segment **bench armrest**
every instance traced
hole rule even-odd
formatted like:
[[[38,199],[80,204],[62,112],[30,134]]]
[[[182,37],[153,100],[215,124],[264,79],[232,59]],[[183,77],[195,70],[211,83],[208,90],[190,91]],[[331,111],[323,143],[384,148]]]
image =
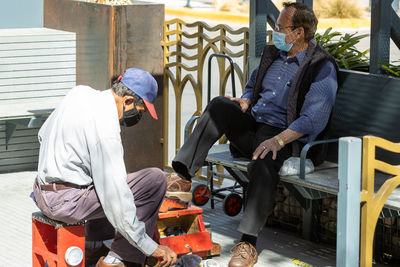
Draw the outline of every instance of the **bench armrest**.
[[[300,174],[299,178],[303,180],[305,180],[305,163],[308,150],[313,146],[323,144],[329,143],[333,143],[338,142],[339,139],[329,139],[325,140],[320,140],[311,142],[306,144],[302,149],[300,156]]]
[[[185,126],[184,131],[184,141],[185,143],[188,138],[192,130],[194,124],[196,120],[200,118],[199,114],[198,116],[194,116],[189,119]]]

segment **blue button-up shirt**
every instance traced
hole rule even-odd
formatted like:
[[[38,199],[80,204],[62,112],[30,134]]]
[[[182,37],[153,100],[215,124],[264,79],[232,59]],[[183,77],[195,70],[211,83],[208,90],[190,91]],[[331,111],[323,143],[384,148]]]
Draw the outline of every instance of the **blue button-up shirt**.
[[[325,127],[328,121],[335,99],[337,88],[337,77],[335,68],[332,62],[329,61],[324,64],[311,86],[309,91],[306,96],[299,118],[289,125],[287,122],[287,109],[288,97],[294,76],[305,57],[307,49],[294,57],[288,58],[286,52],[281,51],[279,56],[271,65],[268,69],[264,77],[262,84],[262,89],[259,100],[253,107],[251,112],[256,121],[280,128],[284,129],[288,128],[306,135],[298,140],[307,143],[314,140],[317,136]],[[251,75],[242,98],[252,98],[258,68],[256,68]]]

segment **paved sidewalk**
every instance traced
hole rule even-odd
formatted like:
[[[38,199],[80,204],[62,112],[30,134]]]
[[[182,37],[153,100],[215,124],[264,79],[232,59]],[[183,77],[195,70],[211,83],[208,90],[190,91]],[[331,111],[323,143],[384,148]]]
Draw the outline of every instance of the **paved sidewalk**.
[[[0,174],[0,216],[1,220],[0,225],[0,267],[27,267],[31,266],[31,218],[32,212],[37,211],[37,207],[29,196],[32,189],[33,182],[36,174],[35,172],[21,172],[15,173]]]
[[[1,220],[0,227],[0,267],[27,267],[31,266],[31,213],[38,210],[34,203],[29,197],[36,172],[19,172],[15,173],[0,174],[0,216]],[[305,262],[314,266],[335,266],[335,250],[324,245],[316,244],[302,239],[298,236],[292,233],[288,233],[279,229],[266,228],[262,232],[258,246],[261,252],[257,266],[276,266],[280,267],[293,266],[297,266],[292,262]],[[221,203],[218,203],[215,210],[211,210],[208,203],[204,208],[204,221],[211,223],[212,235],[213,241],[220,243],[222,247],[222,256],[213,258],[223,266],[227,266],[230,258],[229,250],[241,235],[236,231],[241,215],[234,217],[230,217],[224,214],[221,207]]]
[[[31,266],[31,213],[38,210],[29,195],[32,190],[32,186],[36,172],[18,172],[12,173],[0,174],[0,267],[27,267]],[[310,266],[335,266],[335,248],[324,244],[318,244],[302,239],[298,234],[286,231],[279,228],[264,228],[260,235],[257,246],[259,254],[259,259],[255,267],[271,266],[276,267]],[[236,230],[242,215],[231,217],[224,214],[222,210],[221,202],[217,202],[214,210],[211,209],[209,203],[202,207],[204,209],[203,216],[203,220],[211,224],[212,239],[221,245],[222,249],[221,256],[212,258],[220,263],[220,267],[226,267],[230,258],[229,250],[241,236]],[[231,182],[227,179],[225,183]],[[384,265],[374,265],[375,267]]]

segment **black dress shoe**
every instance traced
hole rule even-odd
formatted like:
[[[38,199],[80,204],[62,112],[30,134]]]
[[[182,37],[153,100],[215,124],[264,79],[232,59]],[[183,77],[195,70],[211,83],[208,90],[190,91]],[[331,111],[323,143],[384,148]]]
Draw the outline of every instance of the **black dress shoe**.
[[[107,248],[104,244],[99,248],[94,250],[90,250],[86,249],[85,252],[85,266],[89,267],[93,265],[93,266],[98,262],[99,258],[104,257],[108,254],[109,250],[109,248]]]

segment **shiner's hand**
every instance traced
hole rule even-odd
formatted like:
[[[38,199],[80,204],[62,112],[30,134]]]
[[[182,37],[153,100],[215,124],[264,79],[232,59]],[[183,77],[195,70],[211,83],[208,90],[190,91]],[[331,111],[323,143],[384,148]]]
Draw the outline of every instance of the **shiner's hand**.
[[[249,107],[251,101],[249,100],[251,99],[245,98],[236,98],[229,96],[225,96],[229,99],[234,102],[238,103],[240,106],[243,113],[246,112]]]
[[[160,258],[162,259],[161,264],[162,267],[165,267],[170,266],[176,262],[177,258],[177,256],[175,252],[168,247],[167,246],[159,245],[156,250],[155,250],[151,256],[156,258]]]

